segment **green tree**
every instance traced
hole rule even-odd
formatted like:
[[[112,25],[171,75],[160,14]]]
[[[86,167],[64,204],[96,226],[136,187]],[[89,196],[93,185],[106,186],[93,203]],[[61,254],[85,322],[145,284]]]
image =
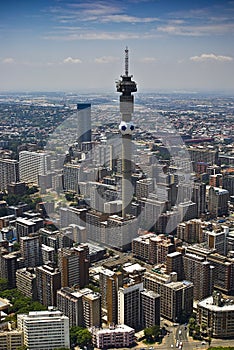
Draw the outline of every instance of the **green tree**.
[[[71,344],[78,345],[81,347],[87,346],[88,348],[92,343],[92,336],[88,329],[76,326],[72,326],[70,330],[70,336]]]
[[[1,292],[7,289],[8,285],[8,280],[4,278],[0,278],[0,292]]]

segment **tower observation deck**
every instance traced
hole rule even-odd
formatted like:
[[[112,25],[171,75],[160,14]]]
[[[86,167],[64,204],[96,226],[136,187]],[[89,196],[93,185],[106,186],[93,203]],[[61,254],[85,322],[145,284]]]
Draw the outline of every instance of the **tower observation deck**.
[[[134,97],[132,93],[137,91],[137,87],[136,83],[132,79],[132,75],[129,75],[129,51],[126,46],[125,53],[125,74],[121,76],[121,80],[116,82],[116,86],[117,92],[121,92],[120,99],[120,111],[122,118],[119,128],[120,132],[122,136],[122,217],[125,218],[127,214],[130,214],[131,204],[132,194],[133,196],[132,189],[131,177],[132,171],[132,135],[134,131],[134,125],[131,120],[132,120],[132,115],[134,108]]]

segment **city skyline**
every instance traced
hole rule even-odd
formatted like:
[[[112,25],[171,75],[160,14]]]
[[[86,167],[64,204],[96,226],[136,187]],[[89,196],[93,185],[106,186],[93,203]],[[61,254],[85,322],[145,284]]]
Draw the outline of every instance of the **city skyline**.
[[[1,76],[0,91],[105,91],[114,92],[114,82],[124,70],[123,59],[123,51],[126,45],[130,48],[130,74],[133,74],[139,86],[139,93],[150,90],[171,92],[178,91],[215,91],[234,92],[232,73],[234,69],[234,51],[233,44],[234,25],[233,21],[234,9],[234,1],[197,1],[196,4],[184,1],[155,1],[147,0],[109,1],[43,0],[38,2],[11,0],[0,5],[1,16],[0,37],[1,48],[0,61],[0,72]]]

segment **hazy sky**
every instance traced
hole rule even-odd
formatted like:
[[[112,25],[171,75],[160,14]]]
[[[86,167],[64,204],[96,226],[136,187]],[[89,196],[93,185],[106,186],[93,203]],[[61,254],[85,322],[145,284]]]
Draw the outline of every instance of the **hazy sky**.
[[[124,71],[124,51],[126,44],[130,51],[130,71],[138,85],[140,93],[150,89],[157,91],[188,90],[192,91],[205,90],[212,91],[217,90],[234,91],[234,1],[186,0],[136,0],[120,1],[110,0],[106,1],[50,0],[7,0],[0,3],[0,91],[12,90],[77,91],[81,92],[89,89],[93,91],[103,89],[112,93],[115,89],[115,81]]]

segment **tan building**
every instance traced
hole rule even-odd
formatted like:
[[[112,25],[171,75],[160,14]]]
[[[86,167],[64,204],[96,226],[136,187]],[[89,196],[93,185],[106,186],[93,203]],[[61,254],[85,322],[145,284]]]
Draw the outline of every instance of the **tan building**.
[[[79,290],[75,290],[69,287],[65,287],[58,291],[57,292],[57,308],[65,314],[69,318],[69,322],[70,326],[79,326],[88,328],[91,327],[100,327],[101,323],[101,297],[99,293],[96,293],[91,290],[86,288]]]
[[[231,299],[223,299],[221,293],[215,291],[213,295],[199,302],[197,306],[197,320],[200,325],[205,324],[212,337],[217,338],[234,338],[234,302],[233,298]]]
[[[172,272],[176,272],[177,274],[177,280],[180,281],[184,279],[184,272],[183,261],[183,257],[182,253],[178,252],[175,252],[168,254],[166,258],[166,272],[169,276]]]
[[[98,293],[96,293],[87,288],[80,290],[83,296],[82,295],[83,307],[83,318],[84,326],[85,328],[94,327],[100,327],[101,323],[101,295]]]
[[[89,276],[89,249],[87,245],[82,244],[77,247],[70,248],[62,248],[58,250],[58,263],[59,269],[61,273],[61,283],[62,287],[69,287],[76,286],[82,288],[88,284]]]
[[[132,246],[133,256],[137,257],[150,263],[155,264],[162,263],[166,261],[167,254],[171,253],[175,251],[175,243],[172,243],[171,239],[162,234],[158,235],[152,233],[148,233],[135,238],[132,242]]]
[[[188,243],[201,243],[205,241],[205,236],[204,227],[205,229],[203,222],[199,219],[193,219],[188,221],[180,223],[177,227],[177,237],[182,240]]]
[[[23,332],[18,330],[13,330],[11,331],[0,331],[0,350],[18,350],[19,348],[19,347],[23,346]]]
[[[201,300],[211,295],[213,290],[213,274],[214,268],[210,262],[206,261],[203,257],[193,254],[184,254],[183,260],[185,279],[191,281],[194,286],[194,300]]]
[[[190,281],[177,282],[177,273],[172,273],[168,275],[160,273],[148,273],[150,272],[144,274],[143,280],[144,288],[148,289],[160,294],[161,302],[160,304],[161,316],[166,318],[174,322],[179,321],[182,315],[191,315],[193,308],[193,285]]]
[[[102,311],[106,320],[108,324],[112,323],[117,324],[118,311],[117,304],[117,298],[118,288],[122,286],[122,282],[123,276],[121,272],[114,272],[108,269],[104,269],[100,271],[99,278],[99,283],[102,299],[101,297],[102,303]]]
[[[53,266],[48,265],[44,265],[36,268],[37,289],[38,293],[38,300],[44,305],[48,307],[49,306],[55,306],[56,304],[56,297],[57,289],[58,291],[61,287],[61,274],[58,268],[54,268]]]
[[[16,286],[19,291],[26,296],[35,300],[37,299],[37,293],[36,274],[34,268],[24,268],[22,269],[18,269],[16,272]]]

